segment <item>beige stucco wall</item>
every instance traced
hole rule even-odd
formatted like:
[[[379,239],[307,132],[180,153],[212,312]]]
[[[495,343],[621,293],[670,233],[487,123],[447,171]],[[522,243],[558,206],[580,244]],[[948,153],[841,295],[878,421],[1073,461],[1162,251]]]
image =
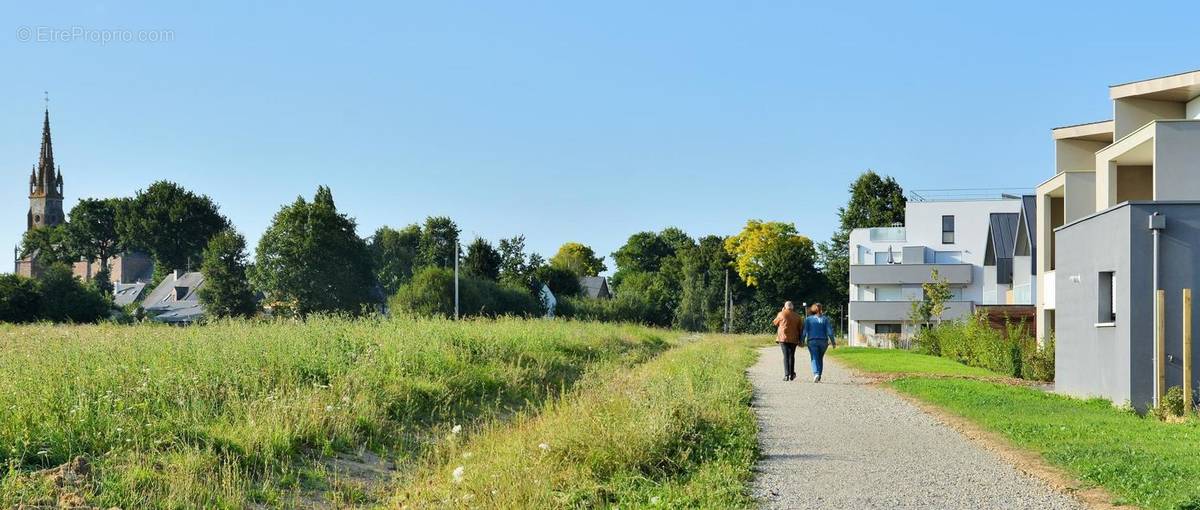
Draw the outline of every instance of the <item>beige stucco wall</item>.
[[[1114,101],[1114,137],[1118,140],[1131,133],[1151,121],[1162,119],[1183,119],[1186,115],[1186,103],[1135,98],[1122,98]]]
[[[1200,197],[1200,121],[1188,121],[1184,122],[1161,122],[1156,124],[1154,200],[1195,200]]]

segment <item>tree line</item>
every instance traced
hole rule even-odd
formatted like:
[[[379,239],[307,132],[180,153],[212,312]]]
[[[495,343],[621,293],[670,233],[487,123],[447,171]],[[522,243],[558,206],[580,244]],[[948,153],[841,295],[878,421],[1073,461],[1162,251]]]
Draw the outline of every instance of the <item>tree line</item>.
[[[371,314],[385,307],[395,312],[450,316],[453,312],[453,268],[461,231],[451,217],[435,216],[398,228],[383,225],[368,237],[359,237],[355,220],[338,210],[329,187],[319,187],[311,200],[300,197],[281,208],[255,248],[252,263],[246,242],[210,198],[163,180],[127,198],[80,200],[63,225],[30,230],[23,240],[21,252],[47,269],[37,281],[10,276],[0,281],[0,321],[66,320],[85,322],[106,315],[65,317],[38,310],[27,302],[63,301],[60,297],[40,294],[47,278],[63,279],[64,265],[80,260],[100,263],[100,273],[87,285],[74,281],[73,293],[106,299],[112,294],[107,261],[116,254],[138,249],[155,260],[155,284],[175,269],[199,269],[206,277],[199,294],[210,317],[250,317],[266,308],[276,315],[304,316],[315,313]],[[695,238],[675,227],[635,233],[611,255],[613,299],[586,299],[581,294],[580,278],[607,272],[606,258],[578,241],[565,243],[549,260],[527,250],[522,234],[496,242],[475,237],[460,251],[460,307],[465,315],[543,315],[548,311],[540,296],[543,285],[557,296],[556,315],[578,319],[632,322],[700,331],[720,331],[726,326],[727,295],[730,329],[739,332],[761,332],[784,300],[823,301],[836,317],[844,313],[847,300],[849,230],[866,226],[886,226],[903,219],[904,193],[895,180],[867,171],[851,185],[848,206],[839,209],[839,229],[827,243],[815,243],[787,222],[751,220],[734,236],[704,235]]]

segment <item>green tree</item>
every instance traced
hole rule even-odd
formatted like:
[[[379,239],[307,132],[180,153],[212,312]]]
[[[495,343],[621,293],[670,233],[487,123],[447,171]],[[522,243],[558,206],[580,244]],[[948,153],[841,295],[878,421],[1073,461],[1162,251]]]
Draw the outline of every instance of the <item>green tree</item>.
[[[827,307],[833,315],[840,316],[849,299],[849,236],[851,231],[858,228],[887,227],[904,221],[906,201],[902,187],[891,177],[883,177],[869,170],[859,176],[849,187],[850,198],[847,205],[838,209],[839,227],[830,240],[820,245],[820,264],[829,286],[828,293],[830,297]]]
[[[825,279],[815,266],[817,256],[815,247],[811,240],[796,233],[794,225],[785,223],[750,220],[740,234],[726,239],[725,247],[732,258],[735,270],[748,287],[753,287],[753,296],[742,326],[752,331],[768,327],[771,318],[783,301],[809,302],[816,301],[826,289]]]
[[[948,279],[941,277],[936,269],[931,269],[930,281],[922,284],[923,295],[922,300],[912,302],[912,309],[910,313],[910,319],[916,324],[927,325],[933,322],[940,322],[945,310],[946,304],[953,296]]]
[[[263,235],[256,250],[256,262],[250,280],[282,309],[287,309],[302,316],[322,312],[360,313],[371,302],[375,281],[366,244],[357,234],[354,220],[338,212],[329,189],[321,185],[311,203],[299,196],[293,204],[283,207],[275,216],[272,224]]]
[[[0,322],[11,323],[23,323],[34,322],[39,319],[42,307],[41,295],[35,280],[14,274],[0,274]]]
[[[89,264],[99,261],[102,273],[108,269],[108,259],[114,255],[119,248],[120,242],[117,226],[117,213],[123,206],[121,199],[83,199],[71,209],[66,231],[66,236],[75,254],[83,257]]]
[[[725,278],[733,260],[725,250],[723,237],[711,235],[699,238],[695,248],[684,250],[678,253],[681,262],[683,278],[679,306],[675,313],[676,327],[694,331],[719,331],[723,328],[724,314]],[[744,287],[736,274],[731,274],[729,279],[731,290],[735,293],[744,293]]]
[[[674,247],[665,240],[658,233],[646,231],[631,235],[625,244],[612,254],[617,267],[617,273],[626,272],[656,272],[660,267],[663,259],[674,254]],[[615,274],[613,279],[618,279]]]
[[[376,276],[388,295],[394,294],[400,286],[411,279],[417,258],[421,236],[421,227],[416,224],[410,224],[399,231],[387,226],[380,227],[369,240],[368,247],[372,258]]]
[[[74,250],[68,236],[67,225],[44,226],[26,231],[22,239],[20,254],[22,258],[31,257],[36,265],[43,268],[58,264],[70,265],[80,258]]]
[[[204,284],[199,290],[199,297],[205,306],[206,315],[216,317],[249,317],[255,314],[257,308],[254,294],[250,286],[247,275],[247,264],[246,241],[242,236],[232,229],[228,229],[212,237],[204,252],[200,269],[205,279]]]
[[[567,242],[562,245],[554,256],[550,258],[550,265],[570,272],[577,277],[596,276],[607,269],[603,262],[604,257],[597,257],[593,249],[583,244],[575,242]]]
[[[500,269],[500,282],[506,285],[528,289],[533,292],[535,281],[534,272],[542,264],[541,257],[536,254],[527,256],[525,252],[525,238],[522,234],[508,239],[501,239],[498,247],[501,258]]]
[[[38,279],[38,288],[42,298],[40,318],[56,322],[90,323],[98,321],[108,315],[111,305],[111,301],[94,288],[85,285],[74,276],[70,268],[60,263],[45,268]]]
[[[494,281],[499,281],[502,258],[501,254],[486,240],[477,236],[467,248],[462,269],[463,273],[469,276]]]
[[[582,287],[578,276],[570,270],[550,264],[546,265],[542,265],[535,270],[534,277],[536,283],[546,285],[556,297],[561,297],[576,296],[582,293]]]
[[[453,267],[454,263],[456,245],[458,241],[460,232],[456,224],[449,217],[439,216],[437,217],[428,217],[421,232],[419,247],[419,266],[424,267]]]
[[[201,260],[203,251],[212,237],[230,226],[228,220],[219,213],[218,207],[208,196],[195,194],[175,183],[167,181],[157,181],[123,204],[117,215],[117,230],[123,244],[129,249],[138,249],[148,252],[154,259],[156,273],[161,276],[175,269],[190,269]]]

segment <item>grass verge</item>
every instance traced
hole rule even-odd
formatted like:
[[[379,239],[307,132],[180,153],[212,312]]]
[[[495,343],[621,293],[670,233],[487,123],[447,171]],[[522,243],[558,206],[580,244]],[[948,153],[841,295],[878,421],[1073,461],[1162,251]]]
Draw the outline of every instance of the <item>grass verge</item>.
[[[554,321],[351,320],[318,318],[303,322],[228,322],[196,327],[0,325],[0,506],[45,505],[194,508],[290,507],[372,502],[372,481],[356,475],[341,476],[331,460],[346,452],[375,455],[365,471],[384,477],[454,425],[478,423],[545,401],[598,367],[637,364],[669,348],[668,332],[640,327]],[[39,473],[43,469],[65,466],[81,455],[88,465]]]
[[[449,442],[435,452],[428,470],[397,494],[397,507],[544,508],[639,507],[657,505],[667,508],[749,508],[755,504],[745,490],[757,454],[756,424],[750,405],[752,390],[744,372],[754,359],[753,340],[746,338],[710,336],[695,343],[669,351],[653,361],[628,370],[614,370],[591,380],[547,406],[541,413],[487,429],[464,442]]]
[[[974,380],[903,378],[890,383],[896,390],[936,405],[998,433],[1020,446],[1038,453],[1051,464],[1064,468],[1079,479],[1102,487],[1118,498],[1117,504],[1132,504],[1151,509],[1200,509],[1200,425],[1196,421],[1180,424],[1166,423],[1115,408],[1107,400],[1080,400],[1027,388]]]
[[[968,366],[946,358],[921,354],[905,350],[858,347],[844,347],[827,351],[829,355],[856,369],[866,372],[885,374],[904,374],[971,377],[998,378],[1003,375],[981,368]]]

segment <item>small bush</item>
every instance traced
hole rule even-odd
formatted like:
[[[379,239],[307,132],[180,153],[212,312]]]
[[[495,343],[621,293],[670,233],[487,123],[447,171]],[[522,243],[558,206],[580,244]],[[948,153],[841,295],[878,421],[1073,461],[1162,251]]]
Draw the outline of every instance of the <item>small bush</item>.
[[[597,299],[577,297],[567,297],[559,299],[556,309],[556,316],[589,321],[632,323],[665,327],[670,326],[670,317],[659,314],[657,307],[648,299],[639,294],[626,293],[611,299]]]
[[[1053,339],[1049,340],[1046,347],[1039,349],[1036,340],[1028,334],[1028,328],[1022,323],[1009,323],[1002,333],[991,326],[986,315],[981,311],[966,319],[942,323],[934,327],[923,330],[916,339],[919,352],[946,357],[967,365],[983,368],[1013,377],[1052,382],[1054,373],[1054,354]]]
[[[459,308],[462,316],[540,316],[544,314],[544,308],[540,301],[524,289],[505,286],[489,280],[459,276]],[[430,267],[417,272],[409,283],[403,285],[388,303],[393,310],[410,312],[418,315],[452,317],[454,313],[454,280],[453,269]]]
[[[1185,409],[1183,390],[1182,386],[1171,386],[1166,392],[1165,396],[1160,402],[1158,407],[1152,410],[1152,414],[1161,420],[1165,420],[1169,418],[1175,418],[1183,416]]]

